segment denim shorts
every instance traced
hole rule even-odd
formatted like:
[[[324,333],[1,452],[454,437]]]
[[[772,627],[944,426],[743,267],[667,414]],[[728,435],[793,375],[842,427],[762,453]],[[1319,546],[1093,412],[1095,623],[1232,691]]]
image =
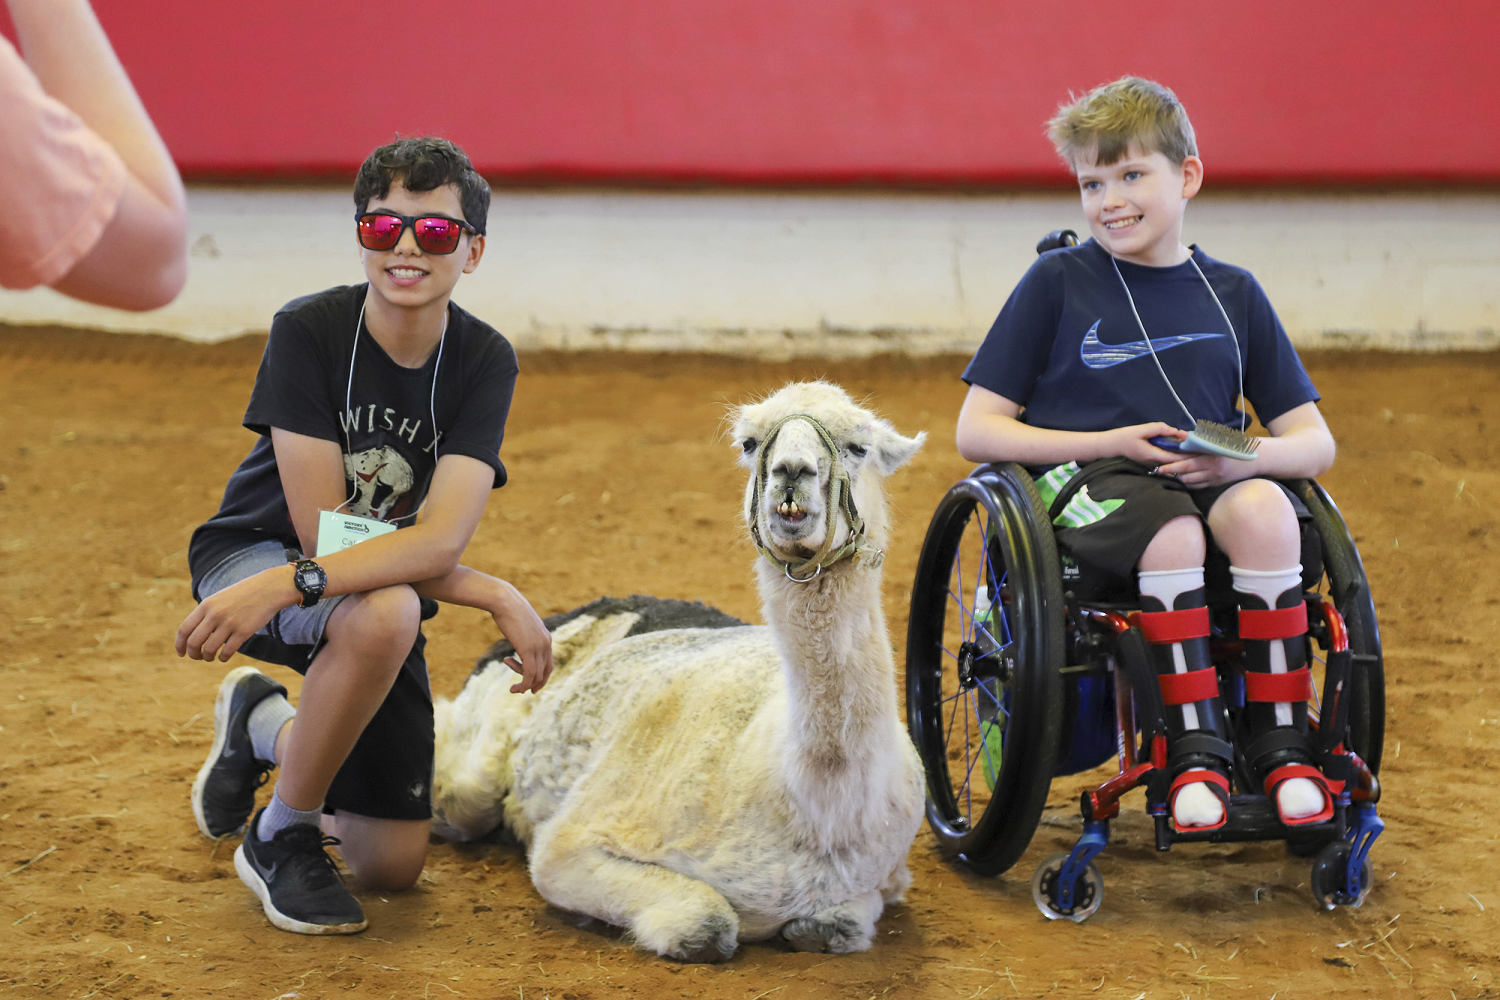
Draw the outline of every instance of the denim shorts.
[[[432,700],[424,656],[425,637],[419,632],[390,691],[341,767],[325,797],[325,812],[342,810],[376,818],[425,820],[431,817],[430,797],[434,736]],[[328,621],[343,596],[321,600],[311,608],[293,606],[283,609],[238,651],[256,659],[289,667],[304,675],[322,646]],[[282,565],[302,555],[276,541],[263,541],[229,555],[195,583],[195,593],[204,597],[267,569]]]

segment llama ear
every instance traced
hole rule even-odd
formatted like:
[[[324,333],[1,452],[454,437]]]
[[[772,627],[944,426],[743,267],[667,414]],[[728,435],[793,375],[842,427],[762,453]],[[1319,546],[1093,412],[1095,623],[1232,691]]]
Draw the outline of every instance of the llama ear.
[[[894,430],[888,423],[882,421],[877,424],[874,447],[871,452],[883,474],[888,475],[906,463],[921,449],[926,439],[926,431],[919,432],[913,437],[907,437]]]

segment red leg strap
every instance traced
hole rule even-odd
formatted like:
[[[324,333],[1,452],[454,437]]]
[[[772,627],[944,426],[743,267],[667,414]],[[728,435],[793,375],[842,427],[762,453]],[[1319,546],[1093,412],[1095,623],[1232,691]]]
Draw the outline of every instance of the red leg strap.
[[[1174,643],[1194,638],[1207,637],[1210,633],[1209,610],[1205,607],[1158,612],[1140,612],[1137,619],[1142,633],[1148,642],[1159,644]]]
[[[1218,697],[1219,691],[1216,669],[1210,667],[1183,673],[1159,674],[1158,680],[1165,706],[1175,706],[1198,702]]]
[[[1194,831],[1204,831],[1220,828],[1227,822],[1230,799],[1230,785],[1227,777],[1215,771],[1206,769],[1191,769],[1176,777],[1169,788],[1167,800],[1169,812],[1178,793],[1188,784],[1203,783],[1210,785],[1213,792],[1221,801],[1223,808],[1221,819],[1216,823],[1205,826],[1188,827]]]
[[[1241,639],[1268,640],[1293,638],[1307,633],[1307,617],[1306,604],[1300,602],[1292,607],[1268,610],[1242,608],[1239,612],[1239,633]]]
[[[1253,702],[1307,702],[1313,694],[1313,687],[1310,668],[1304,667],[1296,670],[1278,673],[1246,671],[1244,675],[1246,700]]]
[[[1304,764],[1288,764],[1272,770],[1264,781],[1265,792],[1270,797],[1280,816],[1275,790],[1283,782],[1291,778],[1306,778],[1316,783],[1324,794],[1324,806],[1318,813],[1298,819],[1280,818],[1283,825],[1290,826],[1307,825],[1329,821],[1333,814],[1333,795],[1343,789],[1343,781],[1331,781],[1315,768]]]

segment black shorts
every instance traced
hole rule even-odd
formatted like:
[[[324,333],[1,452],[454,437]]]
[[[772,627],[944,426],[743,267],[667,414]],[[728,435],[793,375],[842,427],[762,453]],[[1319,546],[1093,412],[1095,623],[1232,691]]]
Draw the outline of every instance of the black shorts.
[[[425,659],[425,637],[419,632],[389,692],[337,773],[325,797],[324,812],[347,811],[374,818],[423,820],[431,817],[430,789],[434,759],[434,726],[433,707]],[[239,652],[256,659],[289,667],[304,675],[323,642],[323,633],[333,609],[342,598],[331,598],[306,609],[295,606],[280,611],[262,630],[245,641]],[[205,596],[269,567],[286,563],[289,553],[277,542],[263,542],[231,555],[195,583],[194,593]],[[424,601],[424,618],[431,616]]]
[[[1105,459],[1079,467],[1073,462],[1038,474],[1037,483],[1045,503],[1049,503],[1060,553],[1092,578],[1094,591],[1132,584],[1139,558],[1156,535],[1170,520],[1190,515],[1204,521],[1210,508],[1233,484],[1191,490],[1173,478],[1152,475],[1148,467],[1125,459]],[[1309,518],[1305,506],[1284,484],[1277,482],[1301,521]],[[1213,550],[1209,561],[1224,561],[1221,553]]]

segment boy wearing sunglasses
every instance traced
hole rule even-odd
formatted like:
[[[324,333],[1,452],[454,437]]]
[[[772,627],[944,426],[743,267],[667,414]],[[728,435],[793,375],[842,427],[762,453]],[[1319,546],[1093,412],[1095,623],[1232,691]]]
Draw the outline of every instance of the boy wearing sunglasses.
[[[483,609],[515,647],[516,692],[540,690],[552,671],[551,636],[524,596],[508,582],[459,563],[491,492],[507,480],[499,452],[518,368],[513,348],[497,331],[449,301],[460,276],[475,270],[483,254],[490,190],[460,149],[444,139],[401,139],[374,151],[357,174],[355,232],[367,281],[295,299],[276,315],[243,423],[259,437],[228,483],[220,509],[191,538],[189,558],[197,606],[176,632],[177,654],[203,660],[227,660],[236,652],[293,668],[305,676],[296,710],[286,699],[286,688],[252,666],[231,671],[217,693],[214,744],[191,789],[192,806],[200,831],[215,840],[245,829],[234,866],[276,927],[307,934],[355,933],[367,923],[325,848],[335,843],[358,881],[378,891],[410,887],[422,872],[429,832],[434,720],[420,622],[444,602]],[[253,816],[256,789],[279,767],[271,801]]]

